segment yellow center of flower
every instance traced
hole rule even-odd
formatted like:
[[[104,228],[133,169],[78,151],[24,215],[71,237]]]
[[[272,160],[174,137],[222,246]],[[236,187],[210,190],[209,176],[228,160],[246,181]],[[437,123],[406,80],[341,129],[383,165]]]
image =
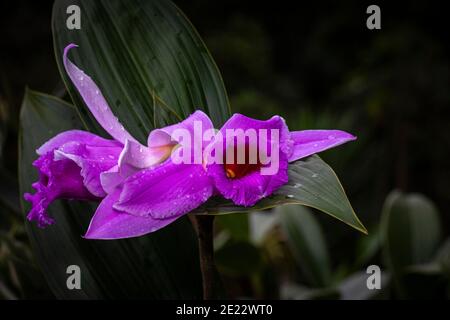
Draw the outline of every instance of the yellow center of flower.
[[[258,153],[256,153],[256,163],[250,163],[250,149],[248,144],[245,144],[245,158],[244,163],[238,163],[237,158],[237,148],[238,147],[234,146],[234,158],[232,163],[227,163],[226,158],[227,151],[224,155],[224,168],[226,175],[229,179],[236,179],[241,178],[247,175],[260,169],[262,165],[257,156]]]
[[[235,178],[236,175],[232,169],[228,168],[226,168],[226,174],[228,178]]]

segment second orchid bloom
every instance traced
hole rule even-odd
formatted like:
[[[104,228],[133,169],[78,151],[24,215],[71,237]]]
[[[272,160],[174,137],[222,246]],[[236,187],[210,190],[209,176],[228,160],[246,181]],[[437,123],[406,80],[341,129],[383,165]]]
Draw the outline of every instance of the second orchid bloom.
[[[356,139],[353,135],[339,130],[310,130],[290,132],[283,118],[275,116],[266,121],[252,119],[240,114],[234,114],[217,132],[208,116],[201,111],[197,111],[180,123],[150,132],[146,146],[141,144],[129,134],[113,114],[101,92],[93,80],[69,60],[67,56],[70,49],[77,46],[71,43],[64,50],[64,65],[68,75],[99,124],[111,135],[112,139],[108,140],[84,131],[74,130],[61,133],[50,140],[37,150],[38,158],[33,164],[39,171],[39,180],[33,184],[36,194],[25,194],[25,199],[33,204],[27,219],[35,221],[42,227],[54,223],[53,218],[47,215],[46,210],[51,201],[59,198],[83,200],[101,200],[84,238],[93,239],[116,239],[140,236],[160,229],[200,206],[214,195],[219,195],[241,206],[252,206],[288,182],[288,163]],[[199,126],[204,134],[198,135]]]

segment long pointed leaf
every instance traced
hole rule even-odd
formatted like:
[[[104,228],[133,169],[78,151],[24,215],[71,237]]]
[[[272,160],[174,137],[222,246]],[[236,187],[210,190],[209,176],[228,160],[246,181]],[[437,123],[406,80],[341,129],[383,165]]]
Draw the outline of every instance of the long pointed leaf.
[[[286,236],[288,244],[291,249],[293,255],[303,272],[312,285],[316,287],[324,287],[330,285],[331,277],[331,273],[330,260],[323,232],[313,213],[308,208],[297,205],[290,205],[277,208],[277,214],[279,214],[282,228]]]
[[[74,87],[63,70],[62,63],[62,53],[65,46],[72,42],[80,45],[70,53],[72,61],[93,78],[100,88],[114,113],[124,125],[138,140],[145,141],[150,129],[179,121],[197,109],[202,109],[211,117],[215,125],[219,126],[229,117],[230,113],[226,92],[219,72],[206,47],[189,21],[174,4],[166,0],[57,0],[54,6],[52,23],[56,58],[63,78],[76,106],[90,129],[101,130],[91,116]],[[66,26],[67,15],[66,10],[69,5],[78,5],[81,10],[81,30],[68,30]]]

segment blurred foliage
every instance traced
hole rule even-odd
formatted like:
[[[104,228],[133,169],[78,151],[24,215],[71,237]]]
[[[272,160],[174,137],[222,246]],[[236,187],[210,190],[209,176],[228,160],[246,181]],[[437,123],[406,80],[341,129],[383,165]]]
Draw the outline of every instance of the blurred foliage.
[[[17,177],[13,170],[16,164],[8,162],[12,159],[16,159],[16,155],[10,151],[11,145],[15,146],[15,141],[11,141],[11,135],[15,138],[16,123],[11,115],[14,111],[12,107],[5,98],[0,97],[0,121],[2,125],[0,128],[0,165],[0,299],[41,298],[49,298],[53,296],[49,291],[43,276],[36,264],[28,241],[20,208]]]
[[[236,296],[251,296],[288,299],[410,299],[424,298],[429,299],[450,299],[449,259],[450,255],[450,238],[441,242],[441,222],[435,205],[425,196],[418,194],[404,194],[394,190],[387,198],[383,206],[381,223],[369,229],[370,235],[346,245],[353,251],[352,255],[340,257],[331,262],[329,246],[323,229],[317,218],[315,210],[296,205],[282,206],[270,211],[252,213],[249,218],[249,230],[254,236],[249,238],[248,242],[236,239],[229,223],[222,224],[218,236],[222,238],[222,246],[216,247],[217,263],[219,268],[225,276],[235,280],[225,282]],[[381,267],[381,288],[377,290],[369,290],[367,286],[368,277],[372,274],[366,270],[372,263]],[[271,280],[267,281],[268,274],[272,276]]]
[[[308,209],[283,208],[284,212],[217,217],[216,258],[231,297],[312,298],[448,298],[450,271],[450,215],[449,171],[450,135],[448,124],[450,100],[450,47],[446,13],[434,4],[421,1],[382,4],[382,31],[368,31],[364,25],[366,4],[359,1],[274,5],[233,0],[223,1],[188,0],[176,2],[199,30],[223,74],[233,111],[264,119],[274,114],[284,115],[291,129],[337,128],[350,131],[358,136],[358,141],[320,155],[339,175],[356,210],[369,229],[369,236],[363,236],[324,216],[314,214]],[[0,52],[0,298],[51,297],[43,278],[37,270],[24,232],[19,210],[16,176],[17,168],[17,120],[25,86],[64,97],[53,55],[50,25],[51,1],[37,2],[18,0],[0,4],[0,41],[4,49]],[[365,268],[372,263],[383,268],[383,290],[367,292]],[[398,263],[388,257],[398,256],[391,250],[398,250],[408,255]],[[316,261],[322,261],[320,275],[310,275]],[[280,220],[290,216],[290,232]],[[388,195],[393,188],[404,192]],[[391,218],[388,230],[385,222],[388,214]],[[413,245],[416,235],[420,245]],[[386,238],[386,232],[397,236]],[[409,192],[420,192],[420,197]]]

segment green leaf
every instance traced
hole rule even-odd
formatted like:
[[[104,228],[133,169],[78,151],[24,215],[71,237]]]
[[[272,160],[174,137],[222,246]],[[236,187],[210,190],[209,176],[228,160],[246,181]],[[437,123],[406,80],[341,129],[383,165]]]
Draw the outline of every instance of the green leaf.
[[[211,199],[203,205],[194,211],[194,213],[201,214],[217,214],[215,215],[254,211],[258,211],[286,204],[299,204],[311,207],[330,215],[356,229],[366,234],[367,231],[356,215],[349,201],[339,180],[331,167],[326,164],[319,156],[314,155],[305,159],[297,161],[289,165],[289,182],[278,190],[271,196],[260,201],[254,207],[242,207],[234,205],[231,201],[226,200],[216,197]]]
[[[382,237],[384,254],[389,264],[396,269],[402,268],[409,265],[425,263],[429,261],[435,252],[441,237],[441,229],[439,215],[436,208],[432,202],[424,196],[419,194],[403,194],[394,190],[388,197],[384,205],[382,215]]]
[[[98,241],[82,239],[81,235],[85,233],[90,219],[95,210],[96,204],[57,201],[49,207],[49,213],[56,218],[56,224],[41,230],[33,223],[26,222],[27,231],[31,241],[34,252],[51,289],[58,298],[70,299],[103,298],[134,298],[175,299],[179,298],[192,299],[201,297],[201,278],[198,262],[198,253],[196,237],[190,224],[185,217],[159,231],[143,237],[112,241]],[[32,192],[31,185],[37,178],[37,171],[31,164],[37,157],[35,153],[36,148],[56,134],[64,130],[82,128],[74,107],[56,98],[27,90],[22,107],[21,116],[19,148],[20,152],[19,166],[20,192]],[[66,286],[67,277],[66,270],[69,265],[78,265],[81,269],[81,290],[68,290]],[[29,203],[22,200],[23,212],[27,213],[30,208]],[[181,242],[184,250],[178,250]]]
[[[433,259],[429,262],[413,265],[407,266],[405,271],[408,273],[412,273],[428,275],[441,274],[446,276],[450,279],[450,238],[449,238],[441,244],[436,253]]]
[[[394,280],[401,295],[404,290],[403,276],[408,266],[422,264],[429,262],[435,252],[441,236],[441,229],[439,215],[436,208],[432,202],[424,196],[419,194],[403,194],[397,191],[393,191],[387,198],[383,207],[381,227],[382,252],[386,262],[393,274]]]
[[[172,2],[164,0],[103,0],[93,1],[71,0],[57,0],[54,5],[52,22],[56,59],[62,76],[74,103],[90,130],[102,131],[87,109],[77,91],[66,75],[62,63],[63,48],[70,43],[75,43],[80,46],[70,52],[70,59],[95,81],[104,95],[112,110],[132,135],[142,142],[146,141],[149,131],[154,128],[180,121],[197,109],[202,109],[210,116],[217,128],[229,117],[230,113],[226,92],[219,72],[209,52],[191,23]],[[81,30],[68,30],[66,26],[67,15],[66,10],[69,5],[78,5],[81,10]]]
[[[297,205],[290,205],[277,208],[277,213],[280,219],[282,228],[287,239],[288,244],[297,263],[310,283],[316,287],[324,287],[330,284],[331,277],[330,260],[323,232],[320,226],[316,220],[313,213],[308,208]]]

